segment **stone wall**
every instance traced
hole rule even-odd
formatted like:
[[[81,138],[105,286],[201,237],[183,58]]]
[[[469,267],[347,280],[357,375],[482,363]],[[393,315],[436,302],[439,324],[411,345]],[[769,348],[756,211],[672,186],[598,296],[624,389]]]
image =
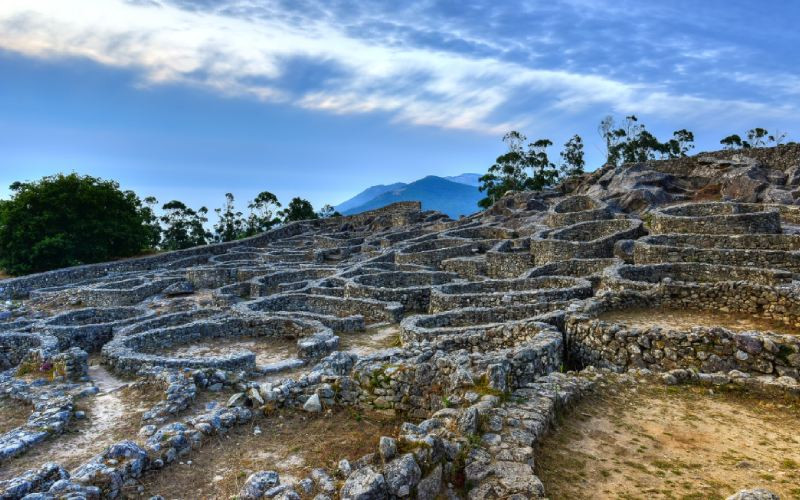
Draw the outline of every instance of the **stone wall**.
[[[684,330],[666,329],[656,326],[641,328],[607,322],[596,318],[601,312],[634,308],[673,308],[679,305],[656,294],[643,294],[635,292],[626,292],[591,300],[582,311],[567,315],[565,326],[568,357],[574,364],[594,365],[622,370],[633,368],[647,368],[658,372],[680,368],[689,368],[708,373],[735,369],[750,374],[773,374],[798,378],[800,365],[800,337],[766,332],[754,332],[736,333],[724,328],[693,327]]]
[[[601,280],[604,288],[616,290],[646,290],[659,286],[667,286],[673,281],[682,283],[674,286],[693,286],[710,290],[710,294],[715,290],[719,291],[717,295],[721,296],[725,294],[722,290],[735,286],[739,288],[762,285],[766,286],[791,285],[793,275],[787,271],[745,267],[727,266],[690,262],[688,263],[674,263],[639,265],[618,264],[604,270]]]
[[[645,264],[675,262],[694,262],[735,266],[758,267],[772,269],[781,269],[800,273],[800,235],[771,234],[749,235],[691,235],[671,234],[644,237],[634,242],[634,263]]]
[[[612,219],[608,220],[584,222],[556,230],[545,230],[537,233],[531,238],[530,249],[535,265],[540,265],[572,258],[608,258],[613,256],[614,245],[617,240],[634,239],[644,234],[641,221],[634,219]]]
[[[432,287],[429,312],[434,313],[466,307],[502,307],[539,302],[557,301],[562,302],[570,300],[586,298],[592,295],[592,287],[590,282],[583,279],[571,277],[549,277],[528,278],[508,280],[489,280],[477,282],[449,284]]]
[[[780,217],[778,210],[766,208],[762,205],[756,204],[721,202],[697,203],[685,204],[653,210],[648,216],[648,229],[653,234],[687,233],[696,234],[749,234],[756,233],[775,234],[781,232]]]
[[[518,277],[533,265],[533,257],[530,252],[530,238],[502,241],[496,245],[486,253],[485,259],[486,263],[486,275],[493,278],[511,278]]]
[[[562,227],[588,221],[605,219],[609,219],[614,215],[606,203],[591,197],[582,195],[568,197],[554,205],[549,211],[545,220],[546,224],[552,228]]]

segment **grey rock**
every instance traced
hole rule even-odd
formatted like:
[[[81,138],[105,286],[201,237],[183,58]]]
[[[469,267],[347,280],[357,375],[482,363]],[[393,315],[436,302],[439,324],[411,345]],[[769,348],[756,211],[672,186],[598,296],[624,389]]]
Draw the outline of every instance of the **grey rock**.
[[[350,463],[347,459],[341,459],[337,465],[337,473],[341,478],[345,478],[350,475],[352,471],[352,467]]]
[[[477,434],[478,426],[479,416],[477,408],[473,407],[467,407],[457,419],[457,425],[460,432],[465,435]]]
[[[384,475],[387,487],[390,494],[400,497],[405,497],[410,495],[414,487],[419,483],[421,476],[421,471],[412,454],[408,453],[388,463],[384,469]]]
[[[239,392],[241,393],[236,393],[231,396],[228,401],[226,405],[229,407],[243,407],[246,403],[248,399],[247,396],[244,392]]]
[[[278,473],[274,471],[260,471],[250,475],[239,493],[239,497],[243,500],[256,500],[264,497],[265,492],[278,485],[280,482]]]
[[[316,468],[311,471],[311,477],[316,483],[319,489],[326,493],[334,493],[336,489],[336,484],[333,478],[329,475],[325,469],[320,468]]]
[[[314,481],[310,478],[304,478],[296,484],[303,494],[309,494],[313,491],[314,487]]]
[[[345,482],[340,491],[340,498],[343,500],[377,500],[386,498],[388,493],[385,477],[370,466],[366,466],[353,472]]]
[[[188,281],[180,281],[170,285],[163,290],[164,295],[169,297],[174,296],[191,294],[194,293],[194,287],[192,283]]]
[[[379,452],[382,458],[386,462],[392,460],[395,456],[397,452],[397,444],[395,439],[386,436],[382,436],[379,441]]]
[[[614,256],[624,261],[625,263],[632,264],[634,263],[634,240],[618,240],[614,245]]]
[[[751,203],[759,201],[759,196],[768,186],[768,181],[765,169],[756,165],[752,166],[737,168],[730,171],[724,174],[721,179],[721,193],[724,199],[741,202],[746,202]]]
[[[319,395],[315,393],[305,402],[303,406],[303,410],[312,413],[318,413],[322,411],[322,406]]]
[[[432,500],[436,499],[442,487],[442,467],[440,463],[425,477],[421,479],[417,486],[417,500]]]
[[[779,496],[771,491],[763,488],[755,488],[757,489],[746,490],[742,490],[728,497],[727,500],[779,500]]]

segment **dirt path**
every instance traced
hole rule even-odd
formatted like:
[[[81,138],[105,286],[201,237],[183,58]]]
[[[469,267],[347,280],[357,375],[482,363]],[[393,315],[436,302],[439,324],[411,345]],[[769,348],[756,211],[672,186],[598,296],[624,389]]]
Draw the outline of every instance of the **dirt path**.
[[[124,439],[136,439],[137,433],[141,425],[141,415],[164,396],[162,391],[147,387],[137,388],[127,385],[128,381],[118,378],[99,365],[91,365],[90,375],[100,390],[98,394],[77,400],[75,409],[85,411],[86,418],[70,422],[63,435],[53,437],[33,447],[21,455],[10,460],[0,468],[0,479],[8,479],[29,469],[38,467],[46,462],[56,462],[69,470],[81,464],[103,450],[107,446]]]
[[[539,444],[536,456],[536,469],[551,499],[643,498],[700,499],[724,498],[741,489],[759,486],[769,488],[785,498],[800,498],[800,408],[797,400],[782,400],[746,394],[739,391],[688,387],[671,387],[640,385],[605,389],[581,402],[563,418],[564,424]]]

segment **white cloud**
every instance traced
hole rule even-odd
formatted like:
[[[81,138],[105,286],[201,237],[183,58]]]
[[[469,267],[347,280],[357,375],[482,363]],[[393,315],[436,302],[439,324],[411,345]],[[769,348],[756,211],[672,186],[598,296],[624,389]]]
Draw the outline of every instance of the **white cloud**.
[[[675,92],[654,85],[634,84],[603,76],[564,70],[544,69],[488,57],[476,58],[466,54],[348,36],[331,16],[301,17],[287,13],[269,3],[258,2],[258,15],[247,15],[255,5],[245,0],[239,2],[240,17],[209,10],[185,10],[164,3],[115,0],[1,0],[0,5],[0,48],[39,58],[74,56],[88,58],[104,65],[142,70],[144,84],[183,82],[203,85],[225,94],[244,95],[338,113],[387,112],[407,123],[499,133],[511,127],[524,126],[536,110],[520,110],[505,117],[498,110],[509,108],[516,95],[541,96],[541,107],[575,113],[593,105],[621,112],[647,112],[662,116],[681,116],[714,113],[758,112],[762,114],[784,114],[787,110],[753,102],[709,99]],[[285,76],[284,62],[293,58],[321,61],[343,68],[344,73],[333,82],[302,92],[280,87],[275,81]]]

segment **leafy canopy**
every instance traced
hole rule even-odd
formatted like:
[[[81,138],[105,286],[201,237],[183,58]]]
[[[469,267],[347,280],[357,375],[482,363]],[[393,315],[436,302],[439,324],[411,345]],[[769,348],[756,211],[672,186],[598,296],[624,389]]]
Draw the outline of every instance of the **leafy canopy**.
[[[638,163],[658,158],[665,159],[684,157],[694,146],[694,137],[693,133],[685,129],[675,131],[672,138],[664,142],[660,142],[638,119],[635,115],[630,115],[620,124],[616,123],[612,116],[608,116],[603,119],[598,127],[598,131],[606,143],[608,164],[615,165],[622,163]]]
[[[173,200],[161,206],[164,213],[160,218],[163,228],[163,236],[161,244],[161,248],[165,250],[178,250],[207,244],[213,235],[205,229],[204,224],[208,221],[207,217],[208,209],[203,207],[196,211],[188,207],[184,203],[177,200]]]
[[[313,219],[317,219],[319,218],[317,214],[314,210],[312,204],[308,201],[299,197],[295,197],[284,210],[280,211],[279,214],[282,218],[283,223],[287,223],[297,221]]]
[[[507,152],[499,156],[486,174],[479,178],[479,190],[486,193],[486,197],[477,203],[482,208],[488,208],[508,191],[541,190],[558,182],[561,178],[582,174],[584,165],[583,146],[582,139],[577,134],[567,142],[561,154],[562,164],[557,167],[549,158],[547,150],[553,143],[548,139],[540,139],[525,145],[527,138],[519,132],[513,131],[506,134],[503,139],[508,148]]]
[[[770,143],[776,146],[780,146],[786,138],[787,134],[778,130],[772,133],[765,129],[760,127],[756,127],[748,130],[746,134],[747,140],[743,140],[738,134],[732,134],[719,141],[726,149],[730,150],[737,149],[745,149],[765,147]]]
[[[72,173],[50,176],[34,182],[16,182],[10,186],[12,199],[0,201],[0,267],[14,275],[43,271],[68,266],[98,262],[136,255],[158,243],[158,233],[154,230],[152,210],[131,191],[121,191],[117,182]]]

